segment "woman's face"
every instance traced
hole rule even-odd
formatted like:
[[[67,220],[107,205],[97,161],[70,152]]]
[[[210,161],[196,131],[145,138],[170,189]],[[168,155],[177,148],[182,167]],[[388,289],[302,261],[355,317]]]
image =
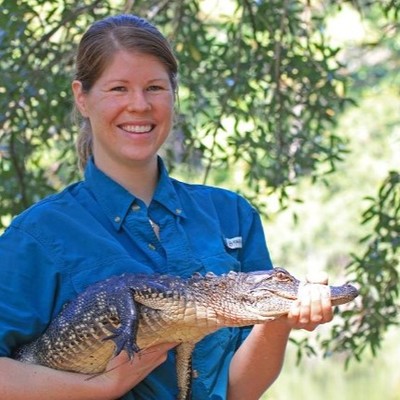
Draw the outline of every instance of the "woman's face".
[[[166,68],[157,57],[143,53],[123,51],[117,51],[99,79],[86,94],[82,89],[81,81],[74,81],[72,86],[77,106],[83,116],[89,119],[93,135],[93,153],[97,166],[105,172],[110,171],[118,172],[119,168],[138,166],[142,166],[146,163],[155,161],[157,152],[166,139],[172,127],[174,103],[174,92],[170,82],[169,75]]]

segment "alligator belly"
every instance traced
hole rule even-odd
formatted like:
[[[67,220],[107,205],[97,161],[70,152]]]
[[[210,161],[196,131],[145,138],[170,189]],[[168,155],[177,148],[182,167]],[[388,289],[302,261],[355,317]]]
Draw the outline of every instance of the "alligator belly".
[[[106,366],[112,357],[116,347],[112,340],[106,340],[104,341],[97,341],[92,343],[92,345],[86,344],[85,348],[75,347],[71,346],[55,354],[48,353],[46,359],[46,366],[56,369],[89,374],[94,374],[102,372],[106,369]]]

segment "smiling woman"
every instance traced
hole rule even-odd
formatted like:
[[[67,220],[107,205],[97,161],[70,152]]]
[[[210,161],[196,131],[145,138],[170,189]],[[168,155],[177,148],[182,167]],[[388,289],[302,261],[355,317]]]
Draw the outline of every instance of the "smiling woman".
[[[219,275],[230,271],[245,272],[269,270],[272,266],[259,214],[243,197],[230,191],[210,186],[190,184],[171,178],[157,153],[171,131],[176,90],[177,63],[168,42],[156,28],[143,19],[130,15],[119,15],[95,22],[84,35],[78,49],[75,78],[72,84],[76,107],[83,120],[77,147],[85,176],[83,181],[72,184],[59,193],[37,203],[18,216],[0,238],[0,361],[0,399],[5,400],[56,398],[60,400],[158,399],[175,400],[178,392],[174,355],[170,350],[178,343],[161,343],[142,349],[141,356],[129,361],[125,350],[107,364],[107,372],[91,381],[85,374],[55,370],[42,366],[24,364],[11,357],[17,348],[39,336],[63,307],[91,284],[123,273],[168,274],[185,278],[194,274],[212,272]],[[331,301],[320,285],[312,285],[312,289],[304,291],[293,305],[288,315],[268,324],[219,330],[203,339],[194,350],[192,362],[195,377],[191,390],[194,399],[257,399],[274,381],[280,372],[289,333],[292,328],[312,329],[332,319]],[[120,304],[123,316],[135,311],[131,301]],[[101,304],[110,300],[112,287],[106,288]],[[116,333],[106,324],[103,329],[110,329],[110,339]],[[79,325],[71,336],[79,335]]]
[[[163,75],[167,75],[169,83],[168,87],[172,89],[174,100],[177,89],[177,79],[178,67],[177,62],[169,43],[157,29],[144,19],[126,15],[101,20],[91,26],[82,38],[77,51],[75,81],[80,83],[80,91],[88,93],[107,67],[116,60],[115,53],[122,52],[126,57],[130,53],[139,56],[153,56],[153,61],[158,61],[158,68],[163,67]],[[80,134],[77,143],[81,166],[83,169],[92,153],[92,135],[89,118],[85,118],[82,122]],[[135,69],[130,69],[125,66],[120,72],[127,71],[127,79],[122,76],[113,76],[114,81],[107,82],[111,86],[102,89],[109,90],[122,91],[126,90],[126,85],[139,72]],[[157,81],[150,81],[147,90],[154,90],[159,85]],[[146,63],[139,65],[139,71],[147,68]],[[76,98],[78,88],[74,87],[78,83],[72,83]],[[168,83],[162,82],[160,86],[166,88]],[[147,77],[152,80],[160,77]],[[135,71],[134,76],[131,71]]]
[[[134,193],[141,194],[146,203],[149,203],[157,182],[157,152],[167,138],[172,126],[174,103],[174,90],[165,65],[156,57],[148,54],[118,50],[99,78],[90,89],[84,89],[81,81],[75,80],[72,85],[76,104],[81,114],[87,119],[90,129],[92,147],[90,151],[96,160],[96,165],[109,176]],[[148,177],[153,184],[148,187],[148,193],[139,192],[140,188],[133,186],[131,177],[134,170],[144,177]],[[84,134],[90,134],[86,130]]]
[[[148,176],[153,185],[145,193],[140,187],[130,187],[131,192],[141,195],[148,204],[156,184],[157,166],[156,153],[167,137],[172,127],[174,101],[177,88],[177,62],[169,44],[157,29],[142,18],[123,15],[116,18],[111,18],[97,22],[85,33],[78,48],[75,79],[72,85],[76,105],[83,119],[78,140],[78,148],[82,169],[86,166],[88,158],[95,155],[96,163],[102,170],[106,169],[110,176],[121,184],[130,185],[132,172],[131,167],[139,160],[137,173],[143,177]],[[121,171],[118,166],[126,167]]]

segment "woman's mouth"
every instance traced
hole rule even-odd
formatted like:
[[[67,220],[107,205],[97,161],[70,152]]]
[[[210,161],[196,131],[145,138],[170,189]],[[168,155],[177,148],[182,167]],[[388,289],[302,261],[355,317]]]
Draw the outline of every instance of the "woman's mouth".
[[[154,127],[154,125],[148,124],[146,125],[120,125],[119,127],[123,130],[129,133],[147,133],[151,131]]]

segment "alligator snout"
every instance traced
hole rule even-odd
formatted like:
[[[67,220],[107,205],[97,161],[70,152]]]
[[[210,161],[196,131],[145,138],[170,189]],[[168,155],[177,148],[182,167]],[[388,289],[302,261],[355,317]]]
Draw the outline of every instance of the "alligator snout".
[[[356,298],[359,294],[359,291],[353,286],[349,284],[344,284],[346,285],[338,286],[331,286],[330,288],[331,296],[331,300],[333,305],[339,305],[344,304],[351,301]]]

